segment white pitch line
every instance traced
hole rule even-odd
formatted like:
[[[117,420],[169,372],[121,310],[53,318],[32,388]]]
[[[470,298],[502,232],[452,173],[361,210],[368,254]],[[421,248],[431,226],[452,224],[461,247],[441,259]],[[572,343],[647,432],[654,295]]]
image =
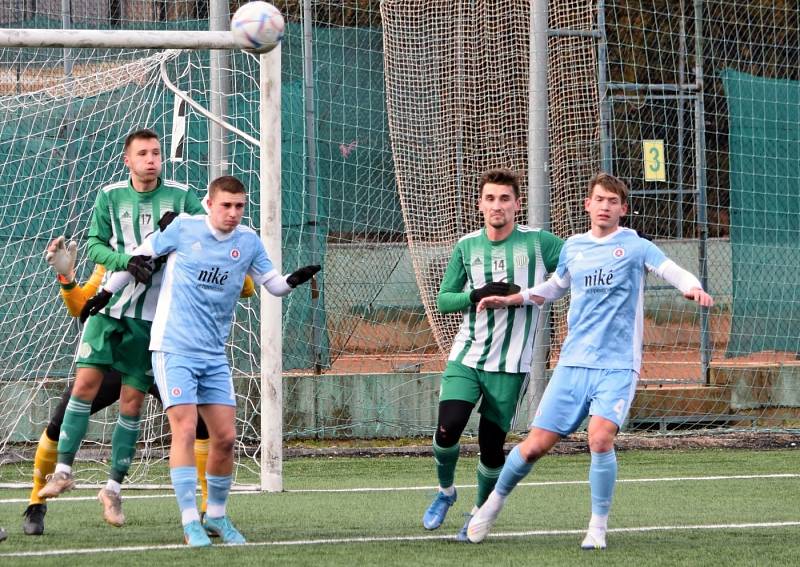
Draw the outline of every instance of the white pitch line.
[[[675,477],[628,479],[617,479],[616,483],[642,483],[665,482],[701,481],[730,480],[775,479],[800,478],[800,474],[792,473],[779,473],[775,474],[755,475],[737,475],[694,477]],[[285,491],[295,493],[318,493],[367,492],[407,491],[430,490],[437,490],[439,486],[422,486],[420,487],[400,487],[396,488],[376,487],[372,488],[366,487],[361,488],[323,489],[298,489]],[[544,486],[575,485],[589,485],[589,480],[572,480],[570,481],[553,481],[521,482],[517,486],[533,487]],[[458,488],[476,488],[478,484],[466,484],[464,485],[454,485]]]
[[[251,542],[238,547],[266,547],[349,544],[356,543],[375,543],[444,540],[453,540],[455,536],[449,535],[429,535],[407,536],[338,538],[275,541],[269,542]],[[735,529],[741,530],[800,526],[800,521],[724,524],[694,525],[650,526],[609,529],[609,533],[640,533],[666,531]],[[178,549],[187,550],[186,545],[172,544],[170,545],[133,546],[82,549],[70,549],[0,553],[0,558],[9,557],[34,557],[72,555],[85,555],[106,553],[137,552]],[[570,530],[540,530],[496,533],[491,535],[492,538],[514,538],[519,537],[572,535],[585,533],[585,529],[574,529]],[[220,547],[219,543],[213,547]]]
[[[161,494],[129,494],[133,489],[123,490],[123,501],[169,498],[173,498],[176,496],[170,487],[169,492]],[[97,495],[92,496],[64,496],[57,498],[59,501],[68,502],[93,501],[97,500]],[[0,504],[28,503],[30,498],[9,498],[7,499],[0,499]],[[260,494],[261,492],[256,490],[244,491],[231,491],[230,496],[236,496],[242,494]]]
[[[777,474],[723,475],[696,477],[674,477],[627,479],[618,479],[617,483],[629,484],[644,483],[736,480],[787,479],[800,478],[800,474],[794,473],[775,473]],[[283,492],[288,494],[297,493],[363,493],[386,492],[421,491],[437,490],[438,486],[406,486],[402,487],[367,487],[316,489],[290,489]],[[588,480],[573,480],[569,481],[543,481],[518,483],[519,487],[561,486],[568,485],[589,485]],[[170,491],[164,494],[146,495],[129,494],[134,489],[130,489],[125,492],[124,500],[167,498],[173,498],[174,494]],[[77,496],[73,497],[60,497],[60,501],[88,501],[95,500],[97,496]],[[11,498],[7,499],[0,499],[0,504],[24,503],[30,501],[26,498]],[[239,490],[231,492],[232,496],[240,494],[256,494],[261,492],[257,490]],[[476,488],[477,484],[456,485],[457,489]]]

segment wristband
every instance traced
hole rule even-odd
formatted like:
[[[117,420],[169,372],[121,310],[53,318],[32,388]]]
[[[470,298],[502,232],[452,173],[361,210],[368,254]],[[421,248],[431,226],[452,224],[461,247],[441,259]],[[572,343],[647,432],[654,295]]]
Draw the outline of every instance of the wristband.
[[[77,285],[75,281],[68,278],[59,273],[57,276],[57,280],[61,285],[62,290],[68,290],[72,289]]]

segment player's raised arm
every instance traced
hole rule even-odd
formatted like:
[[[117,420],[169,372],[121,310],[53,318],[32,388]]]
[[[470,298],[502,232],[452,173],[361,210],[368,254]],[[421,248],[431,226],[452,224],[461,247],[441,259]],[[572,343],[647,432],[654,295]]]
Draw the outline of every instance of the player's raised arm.
[[[47,262],[57,273],[60,281],[74,281],[75,275],[75,266],[77,254],[77,244],[73,239],[68,243],[65,242],[65,237],[62,235],[51,241],[45,251],[45,258]]]
[[[83,286],[77,284],[74,280],[67,283],[61,283],[61,288],[60,293],[70,315],[74,317],[79,317],[82,310],[88,300],[96,294],[99,288],[106,271],[103,265],[96,265],[94,270],[88,281]]]
[[[700,282],[695,276],[668,258],[656,268],[651,271],[678,289],[688,299],[694,301],[703,307],[709,307],[713,306],[713,300],[712,296],[703,290]]]
[[[309,265],[300,268],[288,275],[282,275],[277,270],[272,269],[263,275],[251,270],[250,274],[256,284],[264,286],[270,294],[280,297],[288,295],[293,289],[311,279],[321,269],[321,265]]]
[[[77,245],[73,240],[66,244],[64,236],[60,236],[49,243],[45,251],[45,259],[57,273],[57,279],[61,287],[60,294],[70,315],[74,317],[78,317],[85,303],[97,292],[106,271],[104,266],[98,264],[87,282],[80,286],[76,281],[74,269],[77,251]]]

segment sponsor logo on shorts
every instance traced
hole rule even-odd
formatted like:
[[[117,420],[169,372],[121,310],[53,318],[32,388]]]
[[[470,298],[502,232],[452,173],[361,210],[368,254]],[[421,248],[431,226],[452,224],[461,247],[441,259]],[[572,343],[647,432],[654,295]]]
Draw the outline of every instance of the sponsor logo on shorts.
[[[182,393],[182,392],[181,388],[177,387],[173,387],[170,392],[170,395],[175,398],[181,397]]]
[[[86,342],[82,342],[78,350],[78,354],[80,358],[85,358],[89,357],[92,353],[92,348],[90,344]]]

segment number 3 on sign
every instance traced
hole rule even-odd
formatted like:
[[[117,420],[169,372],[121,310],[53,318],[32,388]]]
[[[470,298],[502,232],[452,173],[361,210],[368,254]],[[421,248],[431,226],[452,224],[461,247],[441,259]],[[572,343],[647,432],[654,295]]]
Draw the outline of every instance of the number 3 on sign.
[[[663,140],[643,140],[644,174],[645,181],[666,181],[665,153]]]

